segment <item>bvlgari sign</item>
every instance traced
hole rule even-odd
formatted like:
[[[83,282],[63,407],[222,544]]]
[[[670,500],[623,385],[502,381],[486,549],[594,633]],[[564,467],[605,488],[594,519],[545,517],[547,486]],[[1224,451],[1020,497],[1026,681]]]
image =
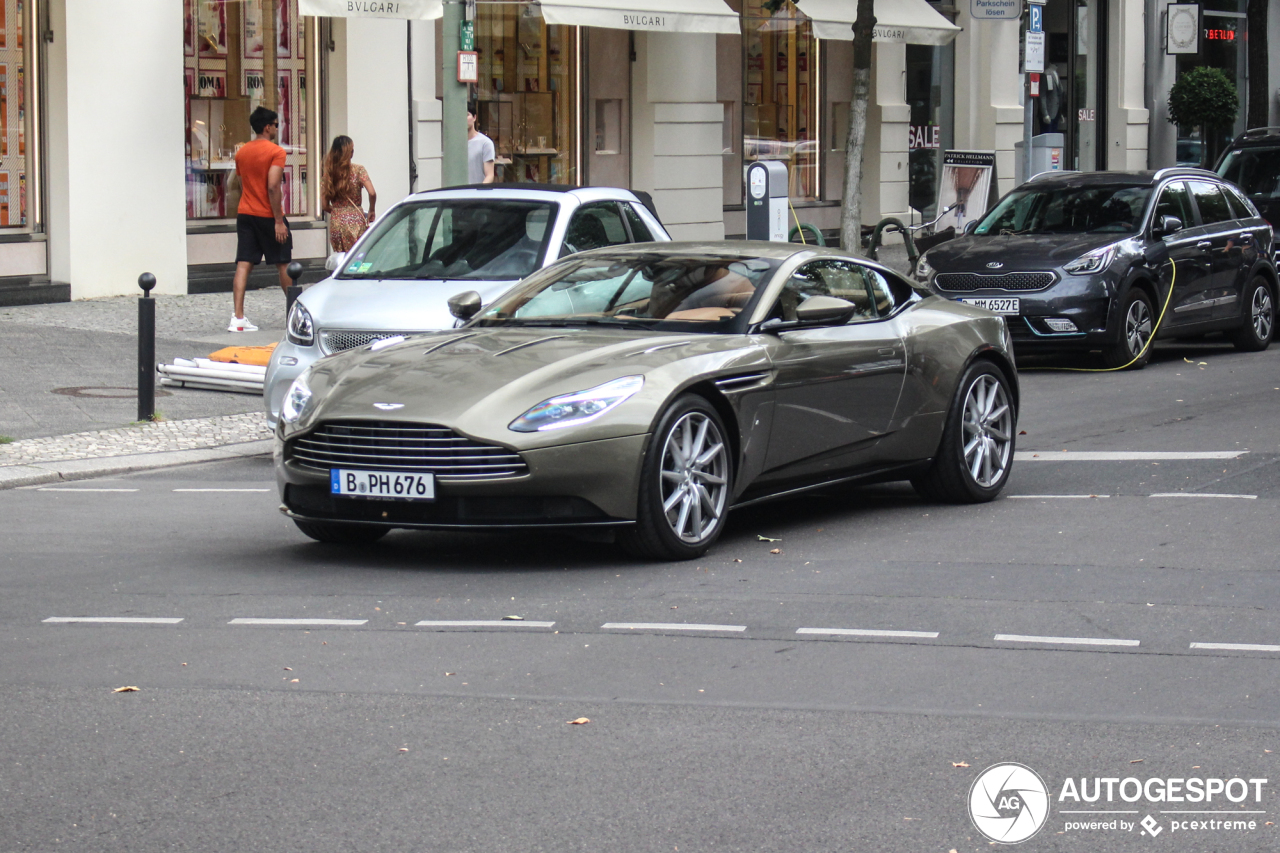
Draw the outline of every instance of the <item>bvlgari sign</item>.
[[[442,0],[299,0],[299,14],[332,17],[410,19],[430,19],[442,17]]]

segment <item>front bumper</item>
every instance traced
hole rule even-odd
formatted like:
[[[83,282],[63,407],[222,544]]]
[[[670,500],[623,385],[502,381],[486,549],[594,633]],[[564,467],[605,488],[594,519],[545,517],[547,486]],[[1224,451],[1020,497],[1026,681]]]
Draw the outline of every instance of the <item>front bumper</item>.
[[[563,445],[520,452],[529,469],[527,474],[505,479],[462,482],[436,481],[436,500],[428,502],[337,497],[330,493],[328,473],[300,466],[288,459],[283,440],[277,435],[275,453],[276,472],[283,513],[291,517],[310,520],[371,523],[390,527],[432,529],[593,526],[627,524],[635,520],[640,468],[648,434]]]
[[[1106,277],[1065,275],[1058,270],[1058,280],[1046,289],[1035,291],[1014,291],[992,288],[958,292],[935,289],[942,297],[958,301],[967,298],[1016,298],[1020,299],[1018,315],[1003,315],[1017,351],[1038,351],[1100,348],[1113,342],[1114,333],[1111,315],[1113,307],[1113,287]],[[1061,331],[1050,328],[1046,320],[1070,320],[1075,327],[1074,331]]]

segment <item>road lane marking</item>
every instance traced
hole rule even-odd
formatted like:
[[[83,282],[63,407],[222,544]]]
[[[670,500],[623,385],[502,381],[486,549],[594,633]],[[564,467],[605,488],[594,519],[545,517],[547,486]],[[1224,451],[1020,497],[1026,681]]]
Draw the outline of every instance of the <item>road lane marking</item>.
[[[642,630],[676,630],[742,632],[746,631],[746,626],[684,623],[611,623],[602,624],[601,629]]]
[[[901,630],[851,629],[831,628],[798,628],[796,634],[820,635],[861,636],[874,637],[935,639],[939,637],[939,632],[933,632]]]
[[[1170,451],[1166,452],[1118,451],[1015,451],[1015,461],[1118,461],[1179,460],[1217,460],[1238,458],[1249,451]]]
[[[183,621],[182,617],[173,618],[168,617],[50,617],[41,621],[48,623],[108,623],[131,624],[176,624]]]
[[[1189,644],[1191,649],[1215,650],[1238,651],[1255,651],[1280,652],[1280,645],[1254,644],[1216,643],[1203,643],[1193,642]]]
[[[238,493],[251,492],[256,493],[273,491],[272,489],[262,488],[178,488],[172,490],[173,492],[190,493],[213,492],[227,492]]]
[[[37,489],[38,491],[53,492],[92,492],[96,493],[109,492],[136,492],[140,489],[132,488],[87,488],[65,487],[45,487]]]
[[[1054,644],[1075,644],[1109,646],[1119,646],[1138,647],[1141,641],[1134,640],[1099,638],[1076,638],[1002,634],[998,634],[993,638],[997,641]]]
[[[368,619],[336,619],[314,618],[236,618],[226,623],[232,625],[265,625],[288,626],[350,626],[363,625],[367,623]]]
[[[1211,493],[1177,492],[1179,493],[1157,493],[1149,495],[1149,497],[1156,498],[1185,497],[1220,498],[1233,499],[1257,499],[1257,495],[1235,494]]]
[[[1108,498],[1112,496],[1108,494],[1089,494],[1087,495],[1005,495],[1010,499],[1083,499]]]
[[[552,621],[503,620],[426,620],[415,623],[415,627],[525,627],[552,628],[556,623]]]

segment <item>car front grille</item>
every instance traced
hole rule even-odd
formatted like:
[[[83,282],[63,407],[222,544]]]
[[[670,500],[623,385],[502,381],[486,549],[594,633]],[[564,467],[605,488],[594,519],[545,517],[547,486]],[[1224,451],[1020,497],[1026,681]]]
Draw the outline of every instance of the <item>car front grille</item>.
[[[421,473],[431,473],[442,482],[487,480],[519,476],[528,474],[528,467],[518,453],[500,446],[483,444],[457,434],[448,428],[427,424],[351,421],[324,422],[311,432],[290,440],[286,447],[286,457],[295,464],[327,473],[334,468]]]
[[[1047,288],[1055,282],[1054,273],[1046,271],[1042,272],[1012,272],[996,274],[964,273],[938,273],[933,280],[938,290],[950,292],[969,292],[984,289],[996,289],[1010,291],[1033,291]]]
[[[321,348],[324,353],[331,354],[368,345],[377,341],[412,333],[388,331],[357,331],[327,330],[321,332],[320,337]]]

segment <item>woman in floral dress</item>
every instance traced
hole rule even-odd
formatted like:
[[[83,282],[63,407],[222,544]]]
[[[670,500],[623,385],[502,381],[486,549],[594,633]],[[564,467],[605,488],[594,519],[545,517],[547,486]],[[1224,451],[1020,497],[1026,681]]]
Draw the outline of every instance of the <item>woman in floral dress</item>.
[[[351,162],[354,149],[353,141],[344,134],[335,138],[324,162],[322,185],[323,211],[329,214],[329,237],[333,252],[348,252],[375,217],[376,192],[363,166]],[[369,206],[367,215],[362,209],[361,189],[368,194]]]

